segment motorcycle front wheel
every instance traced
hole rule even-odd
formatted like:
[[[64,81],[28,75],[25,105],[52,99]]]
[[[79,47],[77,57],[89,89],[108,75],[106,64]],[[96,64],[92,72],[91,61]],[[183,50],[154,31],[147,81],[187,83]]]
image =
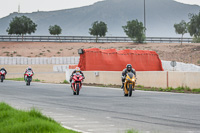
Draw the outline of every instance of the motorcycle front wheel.
[[[1,76],[1,82],[3,82],[4,78],[5,77]]]
[[[76,84],[76,95],[79,95],[79,91],[80,89],[79,84]]]
[[[132,95],[132,84],[129,84],[129,94],[128,94],[130,98]]]

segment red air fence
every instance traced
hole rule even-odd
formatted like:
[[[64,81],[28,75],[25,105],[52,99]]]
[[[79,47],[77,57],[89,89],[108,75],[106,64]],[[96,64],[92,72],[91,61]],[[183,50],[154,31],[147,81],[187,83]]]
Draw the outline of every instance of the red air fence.
[[[141,50],[129,50],[129,49],[117,51],[116,49],[111,49],[103,50],[96,48],[92,48],[90,49],[84,49],[84,53],[80,55],[80,60],[78,65],[82,71],[121,71],[125,68],[127,64],[131,64],[136,71],[164,71],[162,65],[161,61],[158,55],[155,51]]]

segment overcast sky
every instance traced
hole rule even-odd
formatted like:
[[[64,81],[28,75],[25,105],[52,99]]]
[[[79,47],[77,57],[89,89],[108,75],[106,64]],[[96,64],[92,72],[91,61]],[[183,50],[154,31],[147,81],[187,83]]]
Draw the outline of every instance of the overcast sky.
[[[20,12],[25,13],[29,12],[34,12],[39,10],[40,11],[50,11],[54,10],[67,9],[71,8],[84,6],[86,5],[90,5],[98,1],[104,1],[102,0],[0,0],[0,18],[4,17],[10,14],[10,13],[17,12],[18,10],[18,5],[20,5]],[[195,4],[200,5],[200,0],[175,0],[184,3],[191,4]]]

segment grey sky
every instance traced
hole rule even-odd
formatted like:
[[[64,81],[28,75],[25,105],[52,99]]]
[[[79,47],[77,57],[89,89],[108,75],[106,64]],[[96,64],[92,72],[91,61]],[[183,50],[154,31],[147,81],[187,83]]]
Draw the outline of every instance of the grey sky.
[[[98,1],[104,1],[102,0],[0,0],[0,18],[4,17],[10,14],[10,13],[17,12],[18,10],[18,6],[20,3],[20,11],[24,13],[28,12],[41,11],[50,11],[54,10],[67,9],[71,8],[84,6],[86,5],[90,5]],[[200,0],[175,0],[184,3],[191,4],[195,4],[200,5]]]

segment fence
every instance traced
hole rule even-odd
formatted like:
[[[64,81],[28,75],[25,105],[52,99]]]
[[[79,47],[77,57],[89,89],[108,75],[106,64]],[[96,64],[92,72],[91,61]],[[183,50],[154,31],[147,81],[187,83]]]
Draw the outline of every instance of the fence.
[[[48,57],[50,58],[46,57],[47,58],[43,57],[34,58],[22,57],[0,57],[0,65],[24,65],[28,64],[26,65],[41,64],[78,64],[79,62],[79,57]]]
[[[1,35],[0,38],[0,42],[18,42],[22,41],[27,42],[96,42],[96,37],[90,36],[24,36],[22,40],[22,36],[10,35]],[[146,42],[157,43],[179,43],[181,42],[181,38],[171,37],[147,37],[146,40]],[[102,37],[98,39],[98,42],[109,42],[107,43],[116,42],[132,42],[132,40],[130,38],[126,37],[115,37],[111,36],[113,37]],[[183,38],[183,43],[190,43],[192,42],[192,38]]]

